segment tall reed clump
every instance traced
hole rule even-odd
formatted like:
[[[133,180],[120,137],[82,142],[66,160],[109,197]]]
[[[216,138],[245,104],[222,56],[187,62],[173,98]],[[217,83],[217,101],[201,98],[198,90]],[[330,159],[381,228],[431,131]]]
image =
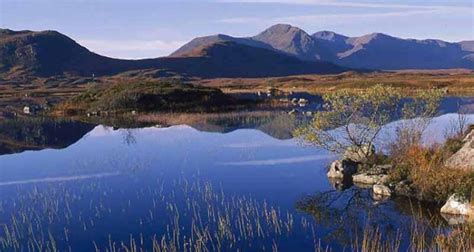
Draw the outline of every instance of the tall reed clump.
[[[459,252],[472,251],[474,239],[474,229],[471,223],[455,227],[451,231],[447,232],[441,228],[435,230],[422,226],[418,226],[415,222],[410,229],[410,239],[407,246],[406,251],[448,251]],[[400,251],[402,248],[402,244],[400,232],[391,237],[384,236],[378,227],[373,227],[367,226],[364,230],[363,236],[361,240],[354,240],[352,251],[369,252],[383,252]]]
[[[462,146],[461,138],[457,137],[449,138],[443,145],[437,144],[429,146],[423,145],[420,137],[414,137],[408,134],[399,133],[397,139],[390,147],[390,155],[394,168],[390,173],[391,181],[396,182],[405,180],[410,182],[412,187],[417,191],[422,199],[444,203],[452,194],[456,194],[470,200],[474,184],[474,172],[445,166],[446,160]]]

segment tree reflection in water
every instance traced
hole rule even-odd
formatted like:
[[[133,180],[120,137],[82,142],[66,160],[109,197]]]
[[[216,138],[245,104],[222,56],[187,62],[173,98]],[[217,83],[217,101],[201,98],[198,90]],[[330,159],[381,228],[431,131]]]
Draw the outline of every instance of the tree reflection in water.
[[[128,146],[130,146],[136,144],[137,142],[136,138],[132,129],[125,129],[123,132],[123,137],[124,143]]]
[[[332,180],[334,190],[319,192],[313,195],[306,196],[297,201],[296,205],[296,209],[312,216],[319,225],[330,230],[321,239],[327,243],[337,242],[345,247],[349,247],[358,246],[355,244],[362,244],[362,240],[368,236],[376,235],[388,246],[395,248],[402,239],[407,244],[401,244],[401,248],[409,246],[412,241],[409,239],[415,235],[422,235],[425,241],[431,241],[435,235],[441,231],[446,230],[446,224],[439,215],[430,211],[431,208],[421,203],[415,203],[407,199],[381,200],[375,200],[370,189],[353,186],[352,181]],[[404,215],[394,214],[397,212],[401,213]],[[407,217],[412,216],[412,221]]]

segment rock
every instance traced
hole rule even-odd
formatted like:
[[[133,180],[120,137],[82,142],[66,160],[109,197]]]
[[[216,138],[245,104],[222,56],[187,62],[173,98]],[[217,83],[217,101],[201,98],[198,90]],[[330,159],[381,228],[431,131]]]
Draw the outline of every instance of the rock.
[[[376,174],[362,173],[360,174],[355,175],[352,177],[354,183],[371,184],[379,184],[384,182],[388,179],[388,175],[382,174]]]
[[[354,146],[349,147],[344,153],[343,155],[344,159],[347,159],[353,161],[353,162],[362,163],[366,162],[368,157],[373,156],[375,153],[375,147],[372,145],[364,145],[360,147]]]
[[[448,167],[460,169],[465,169],[469,170],[474,171],[474,130],[472,130],[463,140],[464,144],[462,148],[449,158],[448,159],[445,164]]]
[[[383,185],[374,185],[373,187],[373,191],[374,195],[385,196],[390,197],[392,192],[391,193],[391,189],[387,186]]]
[[[441,209],[441,213],[447,214],[458,215],[473,215],[474,213],[472,209],[471,210],[470,202],[467,200],[460,199],[457,195],[451,195],[445,204]]]
[[[441,213],[441,216],[446,220],[449,225],[458,225],[466,223],[468,221],[468,217],[463,215],[459,215],[445,214]]]
[[[344,178],[348,176],[351,176],[356,173],[357,169],[357,163],[347,160],[343,159],[345,160],[337,160],[332,163],[328,172],[327,175],[330,178]]]

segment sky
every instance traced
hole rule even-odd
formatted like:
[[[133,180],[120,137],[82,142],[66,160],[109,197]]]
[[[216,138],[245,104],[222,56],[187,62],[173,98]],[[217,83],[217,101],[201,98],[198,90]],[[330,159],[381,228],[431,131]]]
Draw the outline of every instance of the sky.
[[[327,30],[350,36],[359,36],[374,32],[380,32],[399,37],[421,39],[431,38],[455,42],[466,40],[474,40],[474,0],[308,0],[196,0],[192,1],[168,0],[0,0],[0,27],[15,30],[56,30],[70,37],[94,52],[111,57],[133,59],[166,56],[195,37],[217,34],[224,34],[243,37],[255,35],[272,25],[279,23],[291,24],[304,30],[310,34],[323,30]]]

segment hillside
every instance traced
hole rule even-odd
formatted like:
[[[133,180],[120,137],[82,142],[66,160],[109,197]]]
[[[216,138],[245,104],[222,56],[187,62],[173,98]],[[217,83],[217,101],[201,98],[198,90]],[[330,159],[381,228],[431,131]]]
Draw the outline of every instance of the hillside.
[[[267,29],[254,37],[236,38],[224,35],[218,35],[219,41],[228,41],[265,48],[270,48],[275,51],[294,56],[300,59],[313,61],[320,60],[351,68],[362,69],[396,70],[411,69],[444,69],[463,68],[474,69],[474,41],[465,41],[457,43],[453,43],[432,39],[421,40],[409,39],[403,39],[380,33],[374,33],[358,37],[350,37],[329,31],[317,32],[311,35],[296,27],[279,23]],[[215,43],[216,36],[198,38],[171,54],[175,56],[184,55],[198,47]]]
[[[163,63],[171,68],[192,76],[213,77],[253,77],[276,76],[282,76],[311,73],[320,74],[341,73],[348,69],[326,62],[316,61],[304,61],[291,56],[275,52],[264,48],[254,47],[234,42],[227,41],[225,42],[214,43],[196,48],[192,51],[188,51],[185,57],[163,58]]]
[[[6,81],[27,75],[36,76],[70,75],[77,76],[94,76],[111,75],[132,70],[142,70],[157,69],[183,76],[212,78],[219,77],[257,77],[282,76],[291,74],[328,73],[339,73],[346,69],[329,63],[319,62],[307,62],[269,49],[256,46],[259,42],[247,43],[238,40],[232,41],[226,41],[218,37],[211,39],[212,43],[207,43],[203,46],[191,45],[186,54],[179,57],[167,57],[139,60],[123,60],[110,58],[95,54],[68,37],[55,31],[45,31],[41,32],[0,30],[0,84],[2,78]]]
[[[41,76],[48,76],[67,73],[79,75],[92,75],[92,73],[100,75],[105,74],[109,74],[125,70],[130,66],[130,62],[104,57],[91,52],[68,37],[55,31],[44,31],[40,32],[22,31],[14,31],[3,29],[0,32],[0,72],[7,74],[16,75],[29,74]]]

